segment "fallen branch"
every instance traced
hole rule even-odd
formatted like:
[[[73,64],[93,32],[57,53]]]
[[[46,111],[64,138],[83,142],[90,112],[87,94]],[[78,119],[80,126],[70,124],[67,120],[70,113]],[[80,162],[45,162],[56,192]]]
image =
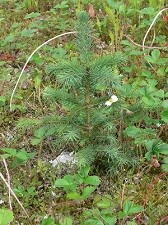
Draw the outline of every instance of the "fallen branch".
[[[3,163],[5,167],[7,175],[8,185],[10,188],[10,190],[8,187],[8,191],[9,205],[10,209],[12,212],[12,208],[11,195],[11,190],[10,192],[11,186],[10,177],[7,165],[6,161],[2,156]]]
[[[42,47],[47,44],[51,41],[55,39],[60,38],[60,37],[72,34],[76,34],[78,32],[72,31],[74,32],[67,32],[56,36],[48,40],[36,48],[29,57],[24,65],[20,74],[17,81],[15,86],[12,92],[10,100],[10,111],[12,111],[12,103],[13,97],[14,95],[20,80],[25,69],[28,63],[34,54]]]
[[[143,47],[143,52],[145,48],[145,42],[148,35],[156,20],[157,20],[158,16],[162,14],[162,12],[163,12],[168,10],[168,8],[163,8],[165,9],[160,10],[153,20],[145,35],[143,39],[142,45]]]
[[[159,47],[155,46],[151,47],[153,46],[144,46],[137,43],[132,40],[129,36],[125,35],[122,35],[125,37],[133,44],[138,47],[143,48],[143,47],[147,49],[158,49],[162,50],[166,49],[167,51],[168,47],[167,46],[163,47]]]
[[[0,171],[0,176],[3,181],[7,187],[10,191],[11,193],[14,197],[20,206],[23,210],[25,214],[29,220],[30,224],[32,224],[31,221],[31,220],[28,214],[22,204],[17,197],[11,188],[6,180],[1,172]]]

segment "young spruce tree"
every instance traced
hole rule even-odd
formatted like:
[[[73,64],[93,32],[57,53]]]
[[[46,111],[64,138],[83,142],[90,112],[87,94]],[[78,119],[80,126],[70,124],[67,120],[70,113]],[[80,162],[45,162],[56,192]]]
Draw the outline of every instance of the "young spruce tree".
[[[98,57],[94,55],[93,51],[92,28],[91,24],[89,20],[89,15],[85,12],[78,13],[78,20],[76,28],[77,34],[76,42],[79,58],[70,59],[69,61],[63,61],[59,64],[49,65],[46,70],[48,74],[53,75],[58,85],[57,90],[51,87],[47,87],[44,92],[44,97],[48,99],[53,100],[58,107],[53,116],[49,116],[44,119],[43,123],[44,137],[54,135],[54,143],[57,149],[75,151],[81,165],[82,164],[90,164],[98,162],[107,166],[112,170],[128,162],[128,158],[122,153],[121,144],[117,142],[116,118],[119,114],[120,106],[120,100],[114,103],[110,106],[106,106],[105,102],[110,99],[113,94],[117,94],[121,86],[117,67],[125,61],[124,55],[120,53],[111,54]]]

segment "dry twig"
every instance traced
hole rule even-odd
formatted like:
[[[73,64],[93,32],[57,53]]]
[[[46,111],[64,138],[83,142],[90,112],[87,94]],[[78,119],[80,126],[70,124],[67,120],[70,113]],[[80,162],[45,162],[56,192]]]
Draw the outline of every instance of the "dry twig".
[[[10,188],[8,188],[8,192],[9,204],[10,210],[12,210],[11,194],[11,190],[10,192],[11,187],[10,177],[7,165],[6,161],[2,156],[2,160],[6,170],[7,176],[8,185]]]
[[[20,206],[23,210],[25,214],[29,220],[30,224],[32,224],[29,216],[22,204],[17,197],[14,192],[11,188],[6,180],[1,172],[0,171],[0,176],[3,181],[7,187],[10,191],[11,193],[14,197]]]

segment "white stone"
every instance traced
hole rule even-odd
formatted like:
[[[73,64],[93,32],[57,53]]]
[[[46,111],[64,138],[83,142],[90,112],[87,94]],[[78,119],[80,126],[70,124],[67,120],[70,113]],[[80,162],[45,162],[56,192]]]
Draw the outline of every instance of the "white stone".
[[[63,164],[75,164],[77,161],[76,160],[73,152],[69,153],[70,152],[63,152],[55,159],[50,161],[50,162],[52,165],[52,167],[58,166],[57,165],[62,163]]]

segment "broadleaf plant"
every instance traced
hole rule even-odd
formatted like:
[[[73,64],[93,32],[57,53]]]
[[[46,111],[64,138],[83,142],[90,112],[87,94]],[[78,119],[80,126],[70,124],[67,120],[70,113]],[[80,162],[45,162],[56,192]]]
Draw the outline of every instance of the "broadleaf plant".
[[[152,158],[152,156],[156,156],[158,159],[160,154],[167,155],[168,155],[168,144],[165,143],[159,139],[151,139],[153,140],[149,140],[145,142],[145,144],[147,149],[147,153],[145,155],[146,159],[150,161]]]
[[[90,167],[88,166],[83,166],[85,167],[81,167],[77,174],[72,175],[70,174],[66,175],[62,178],[56,179],[56,181],[54,183],[54,187],[59,188],[63,188],[63,189],[66,193],[66,197],[67,199],[80,200],[84,200],[90,197],[91,194],[95,191],[97,187],[101,182],[99,177],[97,176],[89,176]]]
[[[0,209],[0,225],[6,225],[10,223],[14,218],[13,213],[11,210],[7,209]]]

